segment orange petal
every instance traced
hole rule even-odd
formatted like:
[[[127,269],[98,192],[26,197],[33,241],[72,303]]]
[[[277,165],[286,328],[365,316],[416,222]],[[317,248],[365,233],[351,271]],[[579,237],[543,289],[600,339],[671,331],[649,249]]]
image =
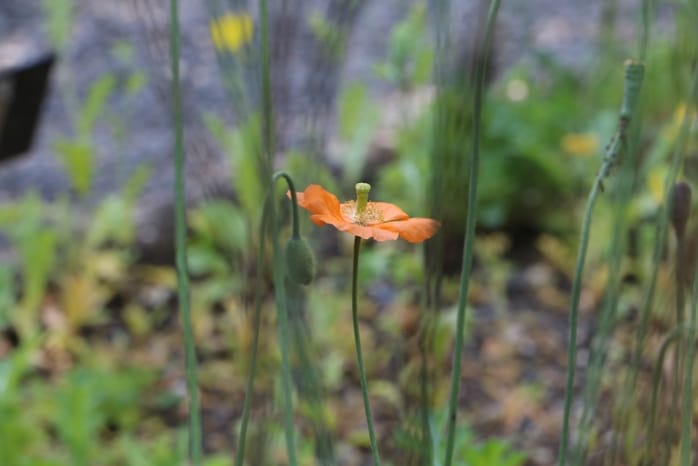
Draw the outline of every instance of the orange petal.
[[[410,218],[411,219],[385,223],[375,226],[378,228],[389,231],[398,233],[400,237],[411,243],[419,243],[434,236],[440,226],[439,222],[426,218]]]
[[[362,238],[363,239],[373,239],[380,242],[384,241],[397,240],[398,238],[398,233],[373,226],[368,226],[351,223],[344,223],[342,226],[335,226],[340,230]]]
[[[311,220],[317,225],[323,225],[327,223],[333,224],[338,221],[342,221],[343,219],[340,212],[338,199],[334,195],[327,191],[319,185],[309,185],[304,192],[298,192],[297,197],[298,205],[310,211],[311,213]]]
[[[369,204],[380,211],[383,222],[389,222],[408,219],[409,217],[403,210],[396,206],[396,205],[384,202],[369,202]]]

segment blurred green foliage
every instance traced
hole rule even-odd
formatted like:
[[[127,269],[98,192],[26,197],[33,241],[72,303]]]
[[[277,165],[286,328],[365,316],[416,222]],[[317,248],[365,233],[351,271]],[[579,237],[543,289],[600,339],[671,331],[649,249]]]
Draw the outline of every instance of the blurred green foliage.
[[[84,354],[97,350],[82,333],[92,325],[116,318],[103,311],[112,298],[124,309],[123,318],[134,338],[148,338],[157,333],[157,324],[168,319],[171,302],[152,310],[138,302],[121,303],[118,290],[140,276],[133,274],[136,258],[134,213],[152,170],[144,166],[127,175],[122,190],[103,197],[87,218],[80,216],[67,195],[49,203],[33,193],[0,208],[0,230],[15,252],[14,262],[0,264],[0,331],[18,334],[19,345],[0,360],[0,460],[5,466],[122,465],[184,465],[187,433],[164,423],[151,430],[145,421],[153,408],[144,401],[153,381],[163,373],[89,360]],[[478,224],[482,229],[514,233],[527,229],[567,237],[576,231],[583,199],[616,123],[620,65],[603,59],[584,69],[567,69],[548,56],[539,55],[497,74],[488,87],[484,112]],[[396,203],[412,215],[427,215],[431,186],[451,190],[443,215],[459,229],[463,224],[470,146],[472,96],[466,79],[436,93],[430,84],[437,56],[431,43],[426,2],[415,1],[408,14],[390,30],[385,58],[374,66],[375,73],[403,99],[420,98],[415,114],[390,107],[364,83],[352,81],[340,88],[337,103],[338,175],[296,147],[283,153],[281,163],[304,187],[314,181],[339,194],[364,175],[375,176],[375,198]],[[258,113],[243,113],[235,130],[213,113],[204,113],[205,126],[228,157],[234,200],[207,199],[189,210],[189,270],[194,280],[193,297],[198,336],[204,336],[207,355],[223,353],[227,358],[217,366],[204,366],[208,379],[234,385],[248,367],[240,362],[250,348],[250,316],[242,312],[256,266],[251,260],[260,240],[258,228],[267,187],[260,178],[261,122]],[[325,425],[335,435],[341,422],[325,393],[344,394],[354,372],[351,343],[337,336],[351,332],[347,316],[347,243],[315,233],[311,248],[320,253],[318,284],[311,293],[293,295],[294,367],[300,388],[299,416],[306,431]],[[665,198],[659,187],[675,142],[689,78],[690,58],[695,50],[695,7],[680,1],[675,38],[655,42],[650,49],[642,111],[646,121],[641,133],[632,221],[647,227]],[[372,377],[399,359],[394,352],[407,351],[403,325],[386,303],[402,312],[415,306],[425,274],[422,252],[398,244],[365,247],[360,261],[360,280]],[[83,97],[68,90],[66,100],[74,131],[55,140],[54,149],[78,198],[85,198],[93,191],[100,152],[95,136],[105,125],[117,143],[127,140],[132,114],[113,111],[112,103],[136,98],[148,81],[143,70],[133,69],[123,79],[107,72],[88,85]],[[465,426],[458,431],[455,454],[461,466],[517,466],[526,459],[504,440],[481,440]],[[339,64],[347,45],[347,32],[315,10],[306,19],[312,33],[321,44],[327,62]],[[48,36],[58,49],[64,49],[73,29],[73,1],[44,0]],[[413,357],[397,371],[399,382],[376,381],[375,397],[401,407],[400,416],[407,417],[400,389],[412,397],[417,363]],[[454,311],[445,307],[434,322],[433,359],[445,361],[452,350]],[[273,374],[279,364],[275,339],[264,341],[262,363],[267,371],[256,387],[273,403],[279,397]],[[36,363],[40,347],[67,350],[75,359],[65,371],[45,376]],[[386,112],[398,113],[397,123],[389,128],[389,161],[369,159]],[[597,241],[590,247],[591,262],[604,255],[612,211],[601,206],[595,216]],[[273,416],[256,427],[268,429],[270,452],[257,452],[264,461],[278,460],[282,446],[280,421]],[[299,455],[308,465],[319,459],[317,438],[304,434],[299,440]],[[685,176],[696,179],[698,131],[691,129]],[[133,45],[116,43],[111,53],[119,63],[133,68]],[[417,434],[404,427],[395,431],[396,443],[408,449],[420,444]],[[443,413],[432,419],[437,457],[441,456]],[[46,325],[45,310],[58,308],[67,322],[64,327]],[[509,270],[500,264],[496,299],[504,300]],[[206,466],[225,466],[231,462],[225,455],[209,457]],[[478,257],[489,270],[496,266],[481,246]],[[358,449],[365,447],[365,438],[355,435],[347,442]],[[232,78],[237,93],[244,92],[239,69]],[[453,301],[455,285],[444,283],[446,301]],[[638,244],[647,253],[650,243],[644,229]],[[435,183],[430,170],[438,165],[444,178]],[[266,328],[275,325],[270,312],[265,314]]]
[[[38,309],[45,293],[47,284],[56,265],[57,247],[62,238],[57,226],[67,212],[68,206],[65,202],[59,203],[52,210],[47,210],[42,200],[35,193],[30,193],[17,203],[3,206],[0,210],[0,228],[14,244],[17,249],[20,269],[22,270],[22,282],[21,301],[18,306],[5,309],[2,321],[6,324],[14,324],[21,336],[30,337],[35,336],[38,323]],[[5,293],[10,297],[14,286],[12,277],[8,276],[4,285],[9,287]],[[6,299],[13,301],[12,297]]]
[[[53,45],[57,50],[62,51],[67,45],[72,29],[74,18],[74,4],[73,0],[42,0],[42,8],[44,13],[46,34]]]
[[[434,53],[427,36],[427,15],[425,2],[413,2],[412,6],[408,15],[394,26],[390,34],[387,55],[385,62],[376,64],[375,69],[376,73],[399,89],[404,92],[412,90],[417,86],[427,85],[432,72],[434,61]]]
[[[463,425],[457,429],[454,442],[454,454],[455,464],[462,466],[520,466],[524,464],[527,458],[525,454],[517,451],[506,441],[494,438],[479,442],[471,429]],[[433,439],[435,447],[434,456],[428,463],[421,463],[436,466],[441,465],[445,449],[445,438],[440,433],[441,426],[445,425],[446,411],[438,411],[431,421]],[[416,430],[408,425],[395,430],[397,444],[402,448],[413,451],[421,446],[421,440]]]

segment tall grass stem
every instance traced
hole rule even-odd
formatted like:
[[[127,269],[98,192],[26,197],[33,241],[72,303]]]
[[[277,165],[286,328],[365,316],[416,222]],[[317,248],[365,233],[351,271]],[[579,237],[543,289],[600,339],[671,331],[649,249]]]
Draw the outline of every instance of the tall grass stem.
[[[595,203],[608,169],[601,168],[595,180],[589,195],[585,209],[580,237],[580,244],[576,261],[575,273],[572,285],[571,298],[571,305],[569,315],[569,324],[567,371],[562,427],[558,466],[564,466],[566,462],[569,439],[569,431],[572,395],[574,383],[576,363],[576,339],[579,301],[583,274],[590,233],[591,219]],[[609,160],[605,160],[604,165],[608,164]]]
[[[186,256],[187,252],[186,221],[183,134],[183,121],[179,61],[180,56],[179,9],[178,0],[170,0],[170,54],[172,81],[174,137],[175,190],[175,239],[176,247],[175,256],[177,275],[179,308],[184,334],[186,374],[189,403],[189,439],[190,459],[193,466],[200,466],[202,461],[202,435],[200,415],[200,407],[197,376],[197,362],[191,313],[190,308],[190,297],[188,271]]]
[[[693,373],[695,360],[696,346],[696,327],[698,324],[698,266],[693,264],[693,278],[691,298],[689,334],[686,342],[687,352],[684,369],[683,402],[682,410],[680,445],[680,456],[681,466],[691,466],[693,454],[691,442],[692,432],[692,425],[694,409],[693,402]],[[696,103],[696,81],[698,81],[698,62],[694,71],[694,86],[690,102]],[[688,126],[687,116],[691,113],[688,109],[691,106],[687,106],[686,114],[684,116],[684,125]],[[679,286],[683,286],[682,282]],[[693,120],[695,123],[695,116]]]
[[[647,334],[650,314],[654,301],[658,276],[665,247],[666,236],[668,228],[668,209],[663,203],[657,215],[651,273],[647,286],[640,315],[640,322],[635,336],[634,351],[631,367],[631,380],[627,386],[630,392],[635,387],[639,370],[645,338]],[[683,158],[683,154],[689,134],[689,124],[690,112],[685,112],[674,151],[672,155],[670,168],[665,177],[663,191],[668,193],[678,174]],[[698,65],[694,68],[691,88],[688,102],[694,102],[698,96]]]
[[[274,127],[271,78],[270,47],[269,18],[267,0],[259,0],[260,16],[261,51],[262,93],[262,102],[263,130],[262,139],[266,148],[266,160],[267,170],[271,171],[273,166],[274,148]]]
[[[651,399],[650,397],[649,417],[647,427],[646,451],[645,455],[648,462],[651,458],[651,453],[653,450],[653,442],[656,420],[657,403],[659,390],[662,377],[662,369],[667,352],[670,344],[675,342],[686,329],[681,327],[675,327],[670,333],[665,336],[660,346],[660,350],[657,356],[653,370]]]
[[[259,245],[257,255],[255,285],[252,347],[250,359],[250,364],[246,386],[241,419],[240,430],[238,438],[238,448],[235,459],[235,466],[243,466],[246,443],[246,438],[250,407],[254,389],[254,384],[257,366],[257,360],[261,322],[261,311],[263,270],[263,266],[265,253],[265,237],[267,226],[269,196],[265,203],[262,215],[259,234]]]
[[[690,466],[692,463],[692,455],[691,437],[693,414],[693,371],[695,359],[696,345],[696,325],[698,322],[697,310],[698,304],[698,281],[694,277],[691,296],[690,323],[688,330],[689,334],[686,342],[687,350],[686,358],[684,368],[683,401],[681,413],[680,459],[681,466]]]
[[[644,70],[644,66],[637,62],[627,61],[625,65],[625,84],[622,104],[619,114],[619,127],[616,134],[612,137],[601,166],[592,185],[585,208],[572,287],[569,316],[569,323],[567,371],[562,427],[558,457],[558,466],[564,466],[567,462],[571,409],[573,395],[576,364],[576,340],[579,302],[587,250],[589,241],[592,216],[597,197],[603,189],[603,182],[608,176],[612,167],[616,165],[621,154],[624,150],[629,125],[638,103]],[[615,304],[617,283],[613,283],[612,296],[607,297],[604,315],[604,325],[610,325],[611,316]],[[618,250],[612,250],[614,267],[619,263]],[[617,210],[621,210],[620,215],[624,215],[621,204]],[[622,188],[617,191],[622,194]],[[600,358],[597,364],[601,364]]]
[[[479,168],[482,99],[487,60],[495,22],[500,4],[500,0],[492,0],[488,14],[484,39],[482,46],[482,59],[478,65],[476,72],[473,112],[473,133],[472,152],[469,170],[468,208],[465,229],[464,246],[457,312],[456,331],[447,423],[447,438],[444,465],[451,466],[454,451],[456,423],[460,383],[462,354],[464,338],[465,314],[471,272],[476,218]]]
[[[641,23],[640,28],[640,32],[638,39],[639,60],[644,62],[646,58],[646,55],[650,38],[651,15],[652,15],[656,0],[642,0],[641,5],[641,15],[640,19]]]

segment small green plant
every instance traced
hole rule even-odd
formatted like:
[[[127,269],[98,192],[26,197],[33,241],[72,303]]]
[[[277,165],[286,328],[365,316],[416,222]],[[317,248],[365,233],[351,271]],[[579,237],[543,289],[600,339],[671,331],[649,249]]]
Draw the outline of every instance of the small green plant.
[[[454,438],[454,461],[460,466],[520,466],[524,464],[527,458],[525,454],[514,449],[505,441],[498,439],[489,439],[485,441],[478,441],[470,428],[466,425],[459,425]],[[423,465],[434,466],[442,466],[441,459],[445,453],[445,446],[442,430],[446,423],[446,411],[442,410],[433,413],[430,420],[431,432],[433,437],[434,455]],[[414,427],[410,428],[416,422],[414,421],[396,430],[396,442],[401,448],[418,453],[423,453],[418,451],[423,443]]]
[[[192,236],[187,258],[190,272],[194,278],[205,278],[207,288],[212,291],[219,290],[206,299],[214,302],[233,292],[240,292],[243,288],[243,278],[237,272],[244,267],[247,256],[247,247],[251,242],[249,227],[240,208],[229,202],[221,200],[207,200],[189,212],[189,222],[191,226]]]
[[[404,92],[412,90],[414,87],[427,84],[433,68],[433,49],[427,40],[426,1],[414,2],[408,15],[400,22],[395,25],[390,34],[387,56],[385,62],[377,64],[375,70],[377,74]]]
[[[136,430],[141,420],[142,400],[145,389],[152,384],[155,375],[152,371],[136,368],[96,365],[82,359],[80,365],[53,379],[37,377],[35,361],[47,339],[40,337],[25,342],[0,363],[0,411],[3,421],[0,425],[0,453],[6,466],[50,465],[55,466],[103,465],[112,466],[124,464],[130,453],[122,449],[123,445],[130,444],[138,448],[142,455],[154,461],[158,455],[153,444],[138,438]],[[182,463],[170,461],[168,465]],[[147,464],[164,464],[153,462]]]
[[[346,36],[340,28],[318,10],[310,13],[307,20],[309,27],[318,43],[322,46],[322,51],[325,59],[332,62],[338,62],[344,54],[346,43]]]
[[[22,338],[31,338],[39,334],[39,308],[49,281],[55,269],[59,245],[64,238],[61,233],[60,223],[62,215],[67,217],[67,203],[58,203],[50,210],[36,194],[30,193],[17,203],[3,206],[0,210],[0,229],[16,247],[21,270],[21,298],[17,307],[5,309],[4,321],[15,327]],[[12,277],[8,277],[5,283],[9,288],[5,293],[11,301],[14,288]]]

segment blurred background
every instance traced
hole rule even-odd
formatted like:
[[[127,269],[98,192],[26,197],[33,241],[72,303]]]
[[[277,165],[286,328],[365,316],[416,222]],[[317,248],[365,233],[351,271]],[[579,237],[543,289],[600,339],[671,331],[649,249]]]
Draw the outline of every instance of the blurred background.
[[[372,199],[396,203],[412,216],[436,218],[443,223],[439,236],[422,248],[399,242],[365,244],[360,266],[360,315],[377,431],[386,465],[422,464],[419,410],[428,404],[436,451],[442,448],[467,200],[475,67],[487,59],[474,272],[470,289],[456,456],[458,465],[547,465],[555,463],[561,426],[568,337],[569,296],[585,199],[617,125],[623,86],[623,60],[638,57],[643,35],[641,4],[624,0],[503,2],[488,57],[481,44],[489,2],[473,0],[315,0],[270,2],[270,45],[275,147],[273,167],[264,167],[258,156],[262,80],[258,4],[241,0],[181,1],[181,62],[192,308],[199,361],[206,465],[233,465],[253,333],[252,304],[257,270],[262,269],[262,332],[246,464],[287,465],[281,426],[278,350],[270,258],[256,259],[267,169],[285,169],[300,189],[317,182],[344,200],[353,198],[354,182],[370,181]],[[187,465],[186,390],[174,267],[173,120],[167,2],[148,0],[3,0],[0,6],[0,456],[4,465]],[[698,7],[693,0],[651,2],[647,65],[638,129],[633,133],[632,198],[625,211],[622,294],[612,323],[598,398],[579,398],[574,413],[593,412],[582,464],[644,464],[645,423],[653,380],[671,380],[671,357],[657,377],[652,370],[662,339],[675,324],[672,311],[676,293],[672,234],[665,238],[661,263],[651,262],[674,151],[681,151],[680,176],[692,183],[696,174],[696,123],[690,81],[696,58]],[[317,277],[307,289],[288,283],[298,447],[301,464],[371,464],[350,326],[350,236],[313,226],[304,212],[302,230],[316,255]],[[614,209],[603,193],[595,212],[580,307],[577,395],[581,393],[607,284]],[[658,270],[658,295],[650,317],[632,401],[643,407],[630,416],[621,407],[624,371],[629,369],[648,276]],[[658,423],[654,462],[676,464],[676,426],[666,419]],[[278,226],[287,238],[290,207],[278,196],[285,222]],[[671,405],[670,389],[660,392],[658,410]]]

